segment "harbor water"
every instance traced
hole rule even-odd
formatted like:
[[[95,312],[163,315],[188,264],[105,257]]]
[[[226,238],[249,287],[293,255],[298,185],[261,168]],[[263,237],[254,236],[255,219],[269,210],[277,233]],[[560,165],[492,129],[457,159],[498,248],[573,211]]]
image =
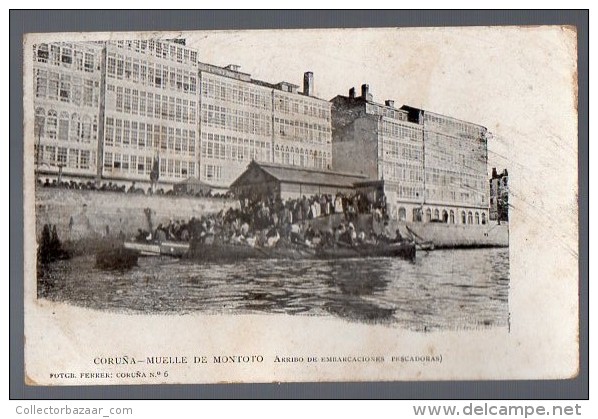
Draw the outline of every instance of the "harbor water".
[[[48,285],[39,285],[38,297],[93,309],[124,313],[184,315],[190,313],[199,313],[220,315],[257,313],[262,314],[308,316],[333,316],[349,322],[368,322],[419,331],[478,329],[508,326],[509,264],[509,248],[485,248],[425,251],[419,251],[414,262],[393,258],[381,258],[330,260],[252,260],[228,264],[202,264],[164,257],[141,257],[137,267],[126,271],[104,271],[96,268],[94,256],[84,256],[54,263],[50,268]]]

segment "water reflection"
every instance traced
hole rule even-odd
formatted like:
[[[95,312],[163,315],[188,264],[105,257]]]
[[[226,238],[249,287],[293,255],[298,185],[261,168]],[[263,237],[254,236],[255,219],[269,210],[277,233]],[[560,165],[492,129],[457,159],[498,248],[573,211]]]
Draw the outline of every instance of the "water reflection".
[[[217,314],[254,313],[281,313],[295,315],[332,316],[355,322],[382,323],[421,331],[482,328],[504,326],[508,324],[508,249],[474,249],[470,250],[442,250],[418,254],[415,263],[399,259],[380,258],[327,261],[252,260],[241,263],[215,264],[200,264],[164,258],[140,258],[139,266],[128,272],[105,272],[95,268],[91,256],[57,263],[52,270],[53,286],[39,290],[41,297],[96,309],[124,312],[184,314],[194,312]]]

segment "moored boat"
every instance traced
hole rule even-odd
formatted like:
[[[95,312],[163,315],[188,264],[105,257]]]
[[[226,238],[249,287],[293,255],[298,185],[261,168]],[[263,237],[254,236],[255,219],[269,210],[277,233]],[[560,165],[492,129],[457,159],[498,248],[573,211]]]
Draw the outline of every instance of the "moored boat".
[[[339,244],[333,247],[311,247],[299,244],[289,244],[284,246],[262,247],[237,244],[212,243],[208,244],[197,241],[192,243],[180,242],[144,243],[138,242],[125,242],[125,248],[136,252],[140,255],[149,256],[162,256],[185,257],[191,260],[203,262],[220,262],[224,263],[250,259],[335,259],[369,257],[397,257],[410,260],[414,260],[416,253],[416,245],[410,242],[375,244],[365,244],[354,246]]]
[[[287,246],[277,246],[269,248],[253,247],[243,245],[221,244],[205,244],[196,242],[191,244],[187,257],[195,261],[208,262],[231,262],[248,259],[336,259],[370,257],[397,257],[410,260],[414,260],[416,253],[416,247],[414,243],[406,242],[375,245],[345,246],[341,245],[334,247],[318,247],[314,248],[295,244]]]
[[[185,242],[177,242],[167,241],[159,243],[126,241],[124,244],[124,248],[137,252],[140,256],[159,256],[164,255],[176,257],[181,257],[189,251],[189,243]]]
[[[415,259],[416,251],[416,245],[411,242],[403,242],[399,243],[375,244],[365,244],[357,246],[340,246],[329,248],[322,248],[318,249],[317,257],[325,259],[353,258],[364,257],[397,257],[411,260]]]

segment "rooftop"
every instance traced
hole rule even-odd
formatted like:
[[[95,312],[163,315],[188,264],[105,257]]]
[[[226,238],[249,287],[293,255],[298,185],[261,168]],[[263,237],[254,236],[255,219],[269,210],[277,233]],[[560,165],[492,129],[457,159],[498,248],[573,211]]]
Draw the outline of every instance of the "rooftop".
[[[252,160],[247,170],[257,169],[262,171],[279,181],[289,183],[314,184],[319,185],[352,187],[354,183],[366,180],[366,176],[316,169],[294,166],[287,166],[270,163],[259,163]],[[243,180],[243,174],[233,182],[232,186]]]

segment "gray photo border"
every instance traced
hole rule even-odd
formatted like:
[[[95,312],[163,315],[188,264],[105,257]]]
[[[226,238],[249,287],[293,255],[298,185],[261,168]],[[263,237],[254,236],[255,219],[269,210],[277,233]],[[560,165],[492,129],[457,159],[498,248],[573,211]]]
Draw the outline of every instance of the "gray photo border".
[[[588,318],[589,237],[588,223],[589,163],[588,50],[589,10],[428,10],[390,11],[386,10],[268,11],[138,11],[10,10],[10,270],[10,346],[10,399],[575,399],[580,400],[589,398],[588,345]],[[262,384],[90,386],[41,387],[26,386],[24,382],[23,251],[23,98],[22,90],[23,34],[30,32],[135,31],[330,28],[446,26],[484,26],[489,25],[571,25],[578,28],[578,165],[579,199],[580,357],[579,376],[569,380],[478,381],[438,382],[300,383]]]

